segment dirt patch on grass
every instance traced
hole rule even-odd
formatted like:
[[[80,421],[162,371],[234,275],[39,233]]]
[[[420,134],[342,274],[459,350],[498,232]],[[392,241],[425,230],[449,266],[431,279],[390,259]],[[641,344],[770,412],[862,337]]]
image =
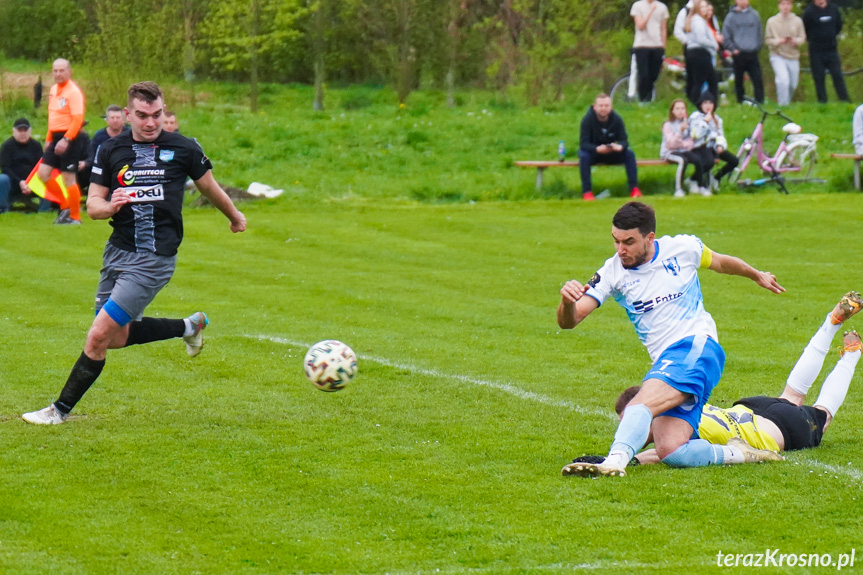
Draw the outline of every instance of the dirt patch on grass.
[[[29,95],[33,94],[33,88],[38,81],[40,76],[38,74],[34,74],[7,72],[0,71],[0,88],[3,94],[14,93],[25,93]],[[46,93],[50,85],[44,86]]]

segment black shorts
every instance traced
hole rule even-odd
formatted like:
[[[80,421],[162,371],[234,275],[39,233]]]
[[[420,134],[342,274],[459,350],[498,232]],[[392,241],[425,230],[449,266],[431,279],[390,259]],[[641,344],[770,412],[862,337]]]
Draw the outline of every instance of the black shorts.
[[[84,142],[83,138],[77,137],[70,141],[65,152],[62,156],[58,156],[54,150],[56,143],[64,138],[65,132],[59,131],[49,133],[49,144],[44,151],[42,159],[43,163],[64,172],[76,173],[78,168],[78,162],[86,157],[87,150],[84,149]]]
[[[785,450],[789,451],[816,447],[820,445],[827,419],[827,413],[823,410],[808,406],[798,406],[784,399],[773,397],[758,396],[741,399],[733,404],[742,405],[750,409],[756,414],[772,421],[780,430],[783,436],[785,444]]]

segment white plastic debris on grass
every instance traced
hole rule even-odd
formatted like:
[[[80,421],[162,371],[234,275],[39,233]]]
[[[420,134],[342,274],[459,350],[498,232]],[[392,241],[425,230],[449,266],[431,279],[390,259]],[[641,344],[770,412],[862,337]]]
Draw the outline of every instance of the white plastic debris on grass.
[[[284,191],[280,189],[275,189],[268,185],[256,182],[252,182],[246,191],[251,195],[257,197],[274,198],[280,196]]]

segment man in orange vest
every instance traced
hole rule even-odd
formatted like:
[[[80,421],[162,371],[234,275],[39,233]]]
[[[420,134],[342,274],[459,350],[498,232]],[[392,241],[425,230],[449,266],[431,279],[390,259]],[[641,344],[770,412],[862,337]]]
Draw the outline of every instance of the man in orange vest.
[[[48,133],[47,142],[37,176],[44,184],[50,180],[52,170],[59,168],[67,190],[68,209],[64,206],[54,224],[81,224],[80,211],[81,193],[76,181],[76,175],[79,158],[85,155],[83,138],[77,137],[84,122],[85,102],[83,92],[71,79],[71,68],[68,60],[60,58],[53,62],[52,71],[55,83],[50,89],[48,105]]]

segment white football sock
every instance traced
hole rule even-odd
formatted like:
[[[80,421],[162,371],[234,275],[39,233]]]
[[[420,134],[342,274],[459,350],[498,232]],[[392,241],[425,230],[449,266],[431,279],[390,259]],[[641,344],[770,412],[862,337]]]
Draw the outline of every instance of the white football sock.
[[[189,336],[194,335],[195,331],[195,327],[193,326],[191,321],[190,318],[184,318],[185,328],[184,336]]]
[[[787,385],[799,393],[806,395],[822,368],[824,360],[834,337],[841,329],[842,325],[833,325],[830,320],[831,314],[828,314],[824,322],[811,339],[789,375],[787,381]]]
[[[825,407],[834,418],[837,411],[842,404],[845,398],[858,361],[861,356],[861,351],[855,351],[853,352],[846,352],[838,362],[833,370],[826,379],[822,387],[815,405]]]
[[[723,453],[723,459],[722,463],[727,464],[740,464],[745,463],[745,455],[739,448],[726,445],[716,446],[721,448]]]

